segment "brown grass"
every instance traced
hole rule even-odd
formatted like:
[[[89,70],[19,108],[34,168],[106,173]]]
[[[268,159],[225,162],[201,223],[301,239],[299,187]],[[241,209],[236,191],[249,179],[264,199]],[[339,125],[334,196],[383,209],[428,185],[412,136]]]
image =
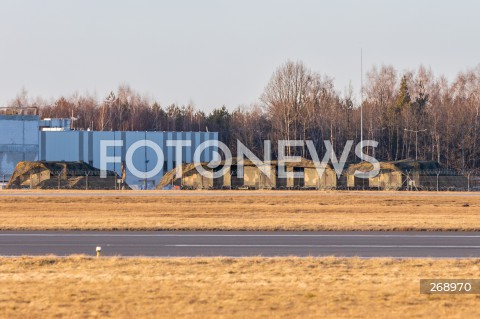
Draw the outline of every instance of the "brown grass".
[[[124,318],[391,318],[480,318],[480,295],[419,295],[419,278],[477,278],[480,270],[480,260],[419,260],[316,258],[256,258],[234,259],[224,258],[202,259],[131,259],[109,258],[93,259],[79,256],[66,258],[45,257],[0,259],[0,318],[70,318],[101,317]]]
[[[49,196],[37,197],[38,193],[23,193],[31,196],[7,196],[15,193],[0,192],[0,229],[7,230],[29,229],[34,230],[58,229],[107,230],[278,230],[467,230],[476,231],[480,230],[480,196],[468,194],[443,193],[331,192],[312,191],[298,192],[194,192],[156,192],[154,196],[142,196],[142,192],[129,192],[127,196],[120,196],[112,191],[100,194],[91,192],[86,196],[76,196],[82,193],[54,192],[40,193]],[[66,194],[75,196],[62,196]]]

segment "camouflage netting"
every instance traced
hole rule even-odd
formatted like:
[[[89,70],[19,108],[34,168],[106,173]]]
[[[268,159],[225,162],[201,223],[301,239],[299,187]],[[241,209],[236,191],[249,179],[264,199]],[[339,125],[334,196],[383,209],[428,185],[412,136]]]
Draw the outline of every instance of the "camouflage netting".
[[[252,161],[246,160],[243,178],[237,178],[235,172],[238,161],[234,158],[232,162],[231,171],[220,178],[214,179],[201,176],[195,168],[194,164],[183,164],[183,178],[177,178],[175,169],[165,174],[157,188],[162,189],[169,187],[175,187],[187,189],[219,189],[227,187],[233,189],[264,189],[268,188],[285,189],[371,189],[393,190],[408,189],[429,190],[460,190],[475,189],[476,181],[472,178],[469,183],[468,178],[452,170],[442,168],[436,161],[417,161],[407,160],[388,162],[380,162],[380,174],[372,178],[366,179],[355,177],[355,171],[367,172],[373,170],[373,165],[368,162],[353,164],[347,163],[343,172],[340,177],[336,176],[331,163],[327,167],[325,172],[320,179],[314,165],[311,160],[303,159],[298,163],[286,163],[286,171],[304,172],[304,178],[287,179],[276,176],[277,160],[271,163],[273,169],[271,175],[267,177],[256,167]],[[208,168],[207,163],[202,163],[202,167],[212,173],[212,169]]]
[[[442,168],[440,166],[436,161],[420,161],[404,160],[399,161],[380,162],[380,167],[381,171],[399,171],[403,172],[416,171],[434,171]],[[355,164],[349,165],[347,170],[347,174],[351,175],[357,170],[364,172],[372,171],[373,165],[369,162],[362,162]]]
[[[205,182],[206,186],[202,188],[208,188],[210,183],[200,176],[196,168],[194,163],[184,164],[183,162],[182,167],[182,175],[183,179],[191,180],[194,179],[199,179],[201,183]],[[162,178],[160,182],[157,186],[157,189],[163,189],[170,186],[180,186],[181,182],[181,178],[176,178],[176,169],[173,169],[165,174]],[[212,172],[212,169],[207,166],[207,163],[201,163],[202,167],[206,170]]]
[[[466,190],[469,186],[467,178],[450,169],[444,169],[436,161],[423,161],[401,160],[403,161],[380,162],[380,174],[373,178],[367,180],[354,177],[355,170],[366,172],[373,170],[373,165],[368,162],[363,162],[356,164],[350,165],[347,170],[348,182],[349,187],[354,188],[398,189],[410,187],[411,189],[428,190]]]
[[[243,179],[238,179],[234,177],[218,178],[215,179],[202,176],[198,172],[193,163],[189,164],[182,164],[182,178],[176,178],[176,170],[174,169],[166,173],[158,185],[156,189],[162,189],[176,186],[187,189],[218,189],[226,187],[231,188],[239,188],[243,187],[256,188],[275,188],[281,186],[277,182],[279,179],[275,175],[278,161],[271,161],[272,172],[272,176],[266,177],[251,160],[244,159],[244,164],[245,170]],[[313,161],[302,158],[300,162],[286,162],[285,165],[287,171],[299,170],[303,171],[308,178],[304,179],[309,182],[302,183],[302,187],[316,187],[327,188],[319,185],[321,184],[333,184],[329,188],[334,188],[336,184],[333,178],[334,174],[331,164],[327,165],[325,176],[322,181],[315,177],[317,175]],[[230,172],[225,175],[235,175],[235,171],[239,161],[233,157]],[[213,173],[212,169],[208,167],[208,163],[201,163],[202,167],[207,171]],[[289,182],[285,181],[285,187],[289,186],[294,187],[295,182],[293,179]],[[219,168],[225,165],[225,161],[221,161]],[[260,163],[257,166],[262,167]],[[328,174],[328,181],[326,179]]]
[[[106,190],[115,189],[115,183],[119,176],[111,171],[107,171],[107,178],[100,178],[100,171],[92,166],[82,162],[50,162],[38,161],[36,162],[20,162],[16,165],[15,170],[7,185],[7,189],[77,189]],[[126,183],[122,183],[121,189],[130,189]]]

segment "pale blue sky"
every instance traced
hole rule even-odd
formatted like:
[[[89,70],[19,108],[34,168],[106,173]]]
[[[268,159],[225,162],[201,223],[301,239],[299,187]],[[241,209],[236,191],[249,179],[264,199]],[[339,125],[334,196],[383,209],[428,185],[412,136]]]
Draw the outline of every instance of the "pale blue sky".
[[[196,107],[207,111],[225,104],[230,108],[243,104],[247,105],[257,101],[274,70],[287,59],[302,60],[309,68],[334,78],[337,89],[343,92],[351,80],[357,91],[360,83],[360,46],[364,51],[364,69],[369,69],[372,65],[391,64],[400,70],[415,68],[422,64],[432,67],[436,74],[444,74],[451,80],[457,73],[480,64],[480,5],[478,1],[445,1],[422,0],[385,1],[375,0],[357,1],[259,0],[230,1],[226,0],[178,1],[20,0],[0,1],[0,106],[9,101],[24,87],[31,97],[41,96],[45,98],[88,92],[96,94],[100,100],[121,83],[126,83],[136,90],[150,95],[164,105],[174,102],[184,104],[193,101]]]

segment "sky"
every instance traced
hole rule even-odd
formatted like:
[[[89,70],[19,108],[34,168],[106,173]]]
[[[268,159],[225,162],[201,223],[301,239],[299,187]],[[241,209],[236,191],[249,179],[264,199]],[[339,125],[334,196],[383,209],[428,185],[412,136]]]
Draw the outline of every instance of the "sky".
[[[415,69],[421,64],[432,68],[435,74],[444,75],[451,80],[460,72],[480,64],[479,18],[480,2],[472,0],[455,1],[411,0],[394,1],[378,0],[341,0],[337,1],[281,0],[201,0],[153,1],[145,0],[41,0],[0,0],[0,106],[5,105],[24,89],[32,99],[39,96],[47,100],[65,95],[90,93],[101,100],[122,84],[129,84],[135,91],[149,96],[164,105],[193,103],[197,108],[206,111],[225,105],[230,109],[257,102],[275,69],[288,60],[302,61],[313,71],[334,78],[336,89],[342,94],[351,83],[356,91],[360,90],[360,50],[363,49],[363,62],[365,74],[373,65],[393,65],[399,70]]]

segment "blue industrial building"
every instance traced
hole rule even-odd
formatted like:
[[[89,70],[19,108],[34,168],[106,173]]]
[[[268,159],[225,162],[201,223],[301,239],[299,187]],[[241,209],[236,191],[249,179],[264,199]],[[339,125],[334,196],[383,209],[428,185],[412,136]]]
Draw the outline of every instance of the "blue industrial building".
[[[122,166],[120,162],[125,163],[128,150],[134,143],[138,146],[131,156],[134,167],[137,171],[146,172],[152,171],[157,165],[159,160],[155,151],[150,147],[142,147],[142,141],[150,141],[159,146],[164,156],[162,170],[152,177],[144,178],[134,175],[131,171],[131,167],[126,166],[126,182],[133,188],[142,188],[145,184],[149,188],[154,188],[166,172],[174,168],[177,161],[175,147],[167,145],[167,141],[175,141],[184,140],[192,145],[182,147],[182,163],[188,163],[193,162],[193,155],[198,145],[208,141],[209,148],[202,153],[201,161],[208,161],[212,160],[218,145],[218,133],[210,132],[144,132],[122,131],[107,132],[99,131],[82,131],[70,130],[70,119],[41,119],[35,115],[0,115],[0,183],[3,178],[8,179],[13,172],[16,164],[20,161],[64,161],[69,162],[82,161],[100,169],[101,141],[111,141],[124,145],[106,148],[106,155],[112,157],[119,157],[119,163],[109,163],[106,168],[111,171],[115,170],[118,174],[122,176]]]
[[[14,169],[16,164],[21,161],[34,161],[38,159],[39,145],[39,117],[34,115],[0,115],[0,187],[8,180]]]

